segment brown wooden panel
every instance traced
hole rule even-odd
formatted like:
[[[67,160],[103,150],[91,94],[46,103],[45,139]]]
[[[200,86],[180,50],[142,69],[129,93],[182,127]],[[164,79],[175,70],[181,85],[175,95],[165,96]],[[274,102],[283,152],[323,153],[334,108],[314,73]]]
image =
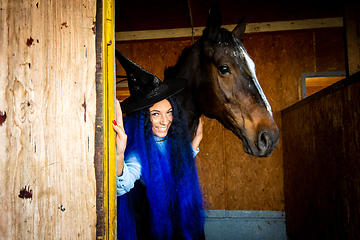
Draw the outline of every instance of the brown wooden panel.
[[[332,28],[330,29],[319,29],[315,30],[315,36],[314,34],[315,39],[316,55],[316,72],[327,72],[342,71],[346,71],[345,66],[345,56],[344,37],[343,28]]]
[[[124,78],[122,78],[123,76],[127,76],[126,75],[126,73],[119,62],[120,61],[115,60],[116,70],[116,75],[119,76],[119,77],[116,78],[116,82],[123,81],[120,83],[127,83],[127,80]],[[128,87],[116,87],[116,97],[120,102],[127,98],[130,94]],[[116,43],[116,49],[118,50],[126,56],[130,57],[131,55],[131,48],[129,43]]]
[[[65,1],[0,1],[0,112],[7,117],[0,123],[0,213],[0,239],[96,239],[96,187],[94,165],[95,108],[96,104],[95,83],[95,36],[93,29],[96,10],[96,1],[69,0]]]
[[[136,42],[132,43],[131,48],[131,59],[147,70],[151,72],[157,76],[162,80],[164,79],[164,71],[167,67],[175,65],[182,51],[186,47],[191,46],[191,40],[183,40],[175,40],[167,41],[163,40],[157,41],[146,41]]]
[[[306,72],[313,72],[316,70],[315,65],[315,57],[313,37],[312,31],[291,31],[287,32],[264,33],[256,34],[245,34],[243,43],[249,54],[253,59],[256,65],[258,79],[272,107],[273,111],[279,111],[293,104],[301,99],[301,73]]]
[[[284,150],[285,203],[287,230],[290,235],[296,239],[358,239],[360,235],[359,226],[359,216],[360,206],[358,202],[360,195],[360,174],[358,153],[360,125],[358,114],[360,110],[358,95],[360,91],[360,82],[358,82],[334,92],[324,94],[329,88],[312,96],[304,105],[300,103],[288,110],[284,110],[282,116],[283,128]],[[355,78],[360,81],[360,72]]]
[[[118,50],[126,56],[130,58],[131,56],[131,47],[130,43],[121,43],[117,42],[115,46],[117,50]],[[122,68],[120,63],[116,59],[115,64],[116,62],[116,73],[117,75],[126,76],[126,73],[124,69]]]
[[[206,209],[226,209],[226,193],[225,176],[226,160],[224,154],[224,148],[223,144],[224,140],[223,128],[218,121],[209,119],[204,116],[204,133],[203,140],[199,146],[200,150],[197,159],[197,163],[199,175],[199,179],[201,183]]]

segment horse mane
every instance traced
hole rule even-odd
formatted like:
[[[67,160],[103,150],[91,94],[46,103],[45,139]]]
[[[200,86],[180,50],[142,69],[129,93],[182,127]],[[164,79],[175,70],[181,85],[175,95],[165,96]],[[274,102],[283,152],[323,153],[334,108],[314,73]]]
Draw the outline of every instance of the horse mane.
[[[176,74],[179,72],[185,61],[187,57],[190,53],[192,48],[192,46],[184,48],[177,62],[174,66],[167,67],[164,72],[164,79],[170,79],[175,78]]]

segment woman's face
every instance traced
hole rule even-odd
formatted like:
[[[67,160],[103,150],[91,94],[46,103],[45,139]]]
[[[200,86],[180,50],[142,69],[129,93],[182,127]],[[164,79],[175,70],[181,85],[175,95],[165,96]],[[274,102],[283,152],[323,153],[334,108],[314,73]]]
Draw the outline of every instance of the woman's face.
[[[154,136],[163,137],[167,136],[168,131],[171,125],[173,118],[173,109],[169,101],[165,99],[155,104],[151,107],[149,108],[150,114],[150,118],[152,125],[152,131]]]

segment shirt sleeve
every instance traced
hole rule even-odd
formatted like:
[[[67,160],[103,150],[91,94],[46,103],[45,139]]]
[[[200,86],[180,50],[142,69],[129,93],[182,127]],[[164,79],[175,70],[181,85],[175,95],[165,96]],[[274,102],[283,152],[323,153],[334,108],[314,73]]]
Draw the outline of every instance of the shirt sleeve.
[[[199,153],[200,149],[198,147],[196,150],[192,149],[193,151],[193,157],[195,158],[198,153]]]
[[[134,186],[135,181],[141,178],[141,165],[136,155],[134,154],[129,154],[124,160],[124,164],[123,173],[120,177],[116,176],[117,193],[117,197],[123,195],[131,190]]]

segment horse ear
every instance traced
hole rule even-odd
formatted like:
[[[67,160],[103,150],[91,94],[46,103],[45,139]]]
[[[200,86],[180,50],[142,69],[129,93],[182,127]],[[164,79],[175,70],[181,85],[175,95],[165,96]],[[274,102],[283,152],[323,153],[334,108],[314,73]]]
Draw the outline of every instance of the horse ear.
[[[244,16],[239,22],[235,28],[233,29],[232,33],[236,38],[241,39],[245,31],[246,27],[246,16]]]
[[[209,12],[208,18],[207,20],[206,27],[203,34],[204,35],[209,39],[211,40],[215,39],[218,33],[221,26],[222,19],[220,11],[220,4],[219,2],[215,2],[211,8]]]

